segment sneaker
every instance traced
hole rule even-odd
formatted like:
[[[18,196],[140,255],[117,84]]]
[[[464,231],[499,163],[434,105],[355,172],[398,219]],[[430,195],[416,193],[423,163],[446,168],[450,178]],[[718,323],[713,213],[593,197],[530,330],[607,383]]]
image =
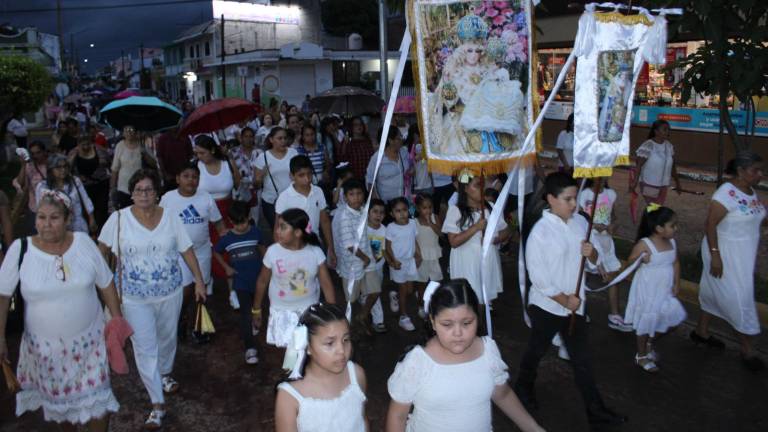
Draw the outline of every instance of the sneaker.
[[[384,324],[385,323],[377,323],[372,326],[374,332],[378,333],[379,334],[386,333],[388,329],[387,328]]]
[[[622,332],[632,332],[633,328],[631,324],[625,323],[623,319],[620,315],[616,314],[608,314],[608,327],[615,330]]]
[[[153,409],[144,424],[144,429],[149,430],[159,430],[162,426],[162,421],[166,414],[165,410],[157,409]]]
[[[162,391],[166,394],[171,394],[175,393],[179,390],[179,386],[178,382],[169,375],[166,375],[161,378]]]
[[[258,363],[258,361],[257,350],[254,348],[250,348],[246,350],[245,355],[245,362],[250,365],[254,365]]]
[[[400,309],[399,306],[398,293],[394,292],[395,291],[390,291],[389,294],[389,300],[390,310],[394,313],[398,313]]]
[[[563,360],[568,361],[570,361],[570,357],[564,343],[559,347],[558,352],[558,357]]]
[[[384,314],[380,297],[374,304],[371,310],[371,315],[374,326],[379,325],[383,326],[384,320]]]
[[[410,318],[406,315],[401,315],[399,321],[399,326],[403,329],[409,332],[415,330],[415,326],[413,324]]]
[[[240,308],[239,300],[238,300],[236,292],[233,289],[230,293],[229,298],[229,302],[231,306],[234,310],[239,310]]]

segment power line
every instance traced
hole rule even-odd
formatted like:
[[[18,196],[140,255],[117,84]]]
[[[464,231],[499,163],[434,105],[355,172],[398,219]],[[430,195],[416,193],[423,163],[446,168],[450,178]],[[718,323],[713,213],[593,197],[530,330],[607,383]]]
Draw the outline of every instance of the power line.
[[[203,3],[210,3],[210,0],[164,0],[166,1],[155,2],[133,3],[126,3],[111,5],[76,6],[62,6],[61,11],[87,11],[103,9],[135,8],[140,7],[162,6],[180,4]],[[3,11],[5,14],[51,12],[57,11],[57,8],[51,8],[19,9],[12,9]]]

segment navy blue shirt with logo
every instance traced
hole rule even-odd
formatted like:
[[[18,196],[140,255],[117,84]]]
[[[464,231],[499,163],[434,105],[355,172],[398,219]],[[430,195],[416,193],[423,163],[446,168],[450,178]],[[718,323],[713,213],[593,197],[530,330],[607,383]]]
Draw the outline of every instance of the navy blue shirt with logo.
[[[225,252],[229,254],[230,264],[237,272],[233,277],[233,289],[241,291],[254,292],[256,283],[262,264],[262,258],[258,247],[261,243],[261,238],[260,231],[255,227],[251,226],[249,230],[243,234],[238,234],[231,231],[224,235],[215,246],[215,251],[221,254]]]

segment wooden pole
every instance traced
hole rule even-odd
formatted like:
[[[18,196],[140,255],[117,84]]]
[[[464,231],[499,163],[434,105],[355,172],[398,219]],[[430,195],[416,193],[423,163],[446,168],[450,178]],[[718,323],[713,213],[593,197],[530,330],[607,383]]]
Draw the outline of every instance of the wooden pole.
[[[585,241],[589,242],[591,237],[591,233],[594,222],[598,198],[602,188],[602,177],[597,177],[594,182],[593,189],[594,196],[593,198],[592,209],[588,223],[588,227]],[[582,256],[579,269],[575,295],[579,297],[582,284],[587,257]],[[571,316],[571,320],[569,330],[569,335],[573,334],[575,327],[577,313],[574,311]]]

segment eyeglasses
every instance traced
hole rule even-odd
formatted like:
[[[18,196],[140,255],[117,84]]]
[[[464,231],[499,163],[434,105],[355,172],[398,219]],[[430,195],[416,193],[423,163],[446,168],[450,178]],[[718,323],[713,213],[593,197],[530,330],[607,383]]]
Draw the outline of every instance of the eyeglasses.
[[[483,54],[484,50],[479,48],[468,48],[467,51],[467,53],[472,53]]]
[[[135,188],[134,190],[134,194],[137,195],[151,195],[155,192],[155,188]]]
[[[56,256],[55,259],[56,270],[55,277],[59,280],[63,282],[66,281],[66,276],[63,259],[63,256]]]

